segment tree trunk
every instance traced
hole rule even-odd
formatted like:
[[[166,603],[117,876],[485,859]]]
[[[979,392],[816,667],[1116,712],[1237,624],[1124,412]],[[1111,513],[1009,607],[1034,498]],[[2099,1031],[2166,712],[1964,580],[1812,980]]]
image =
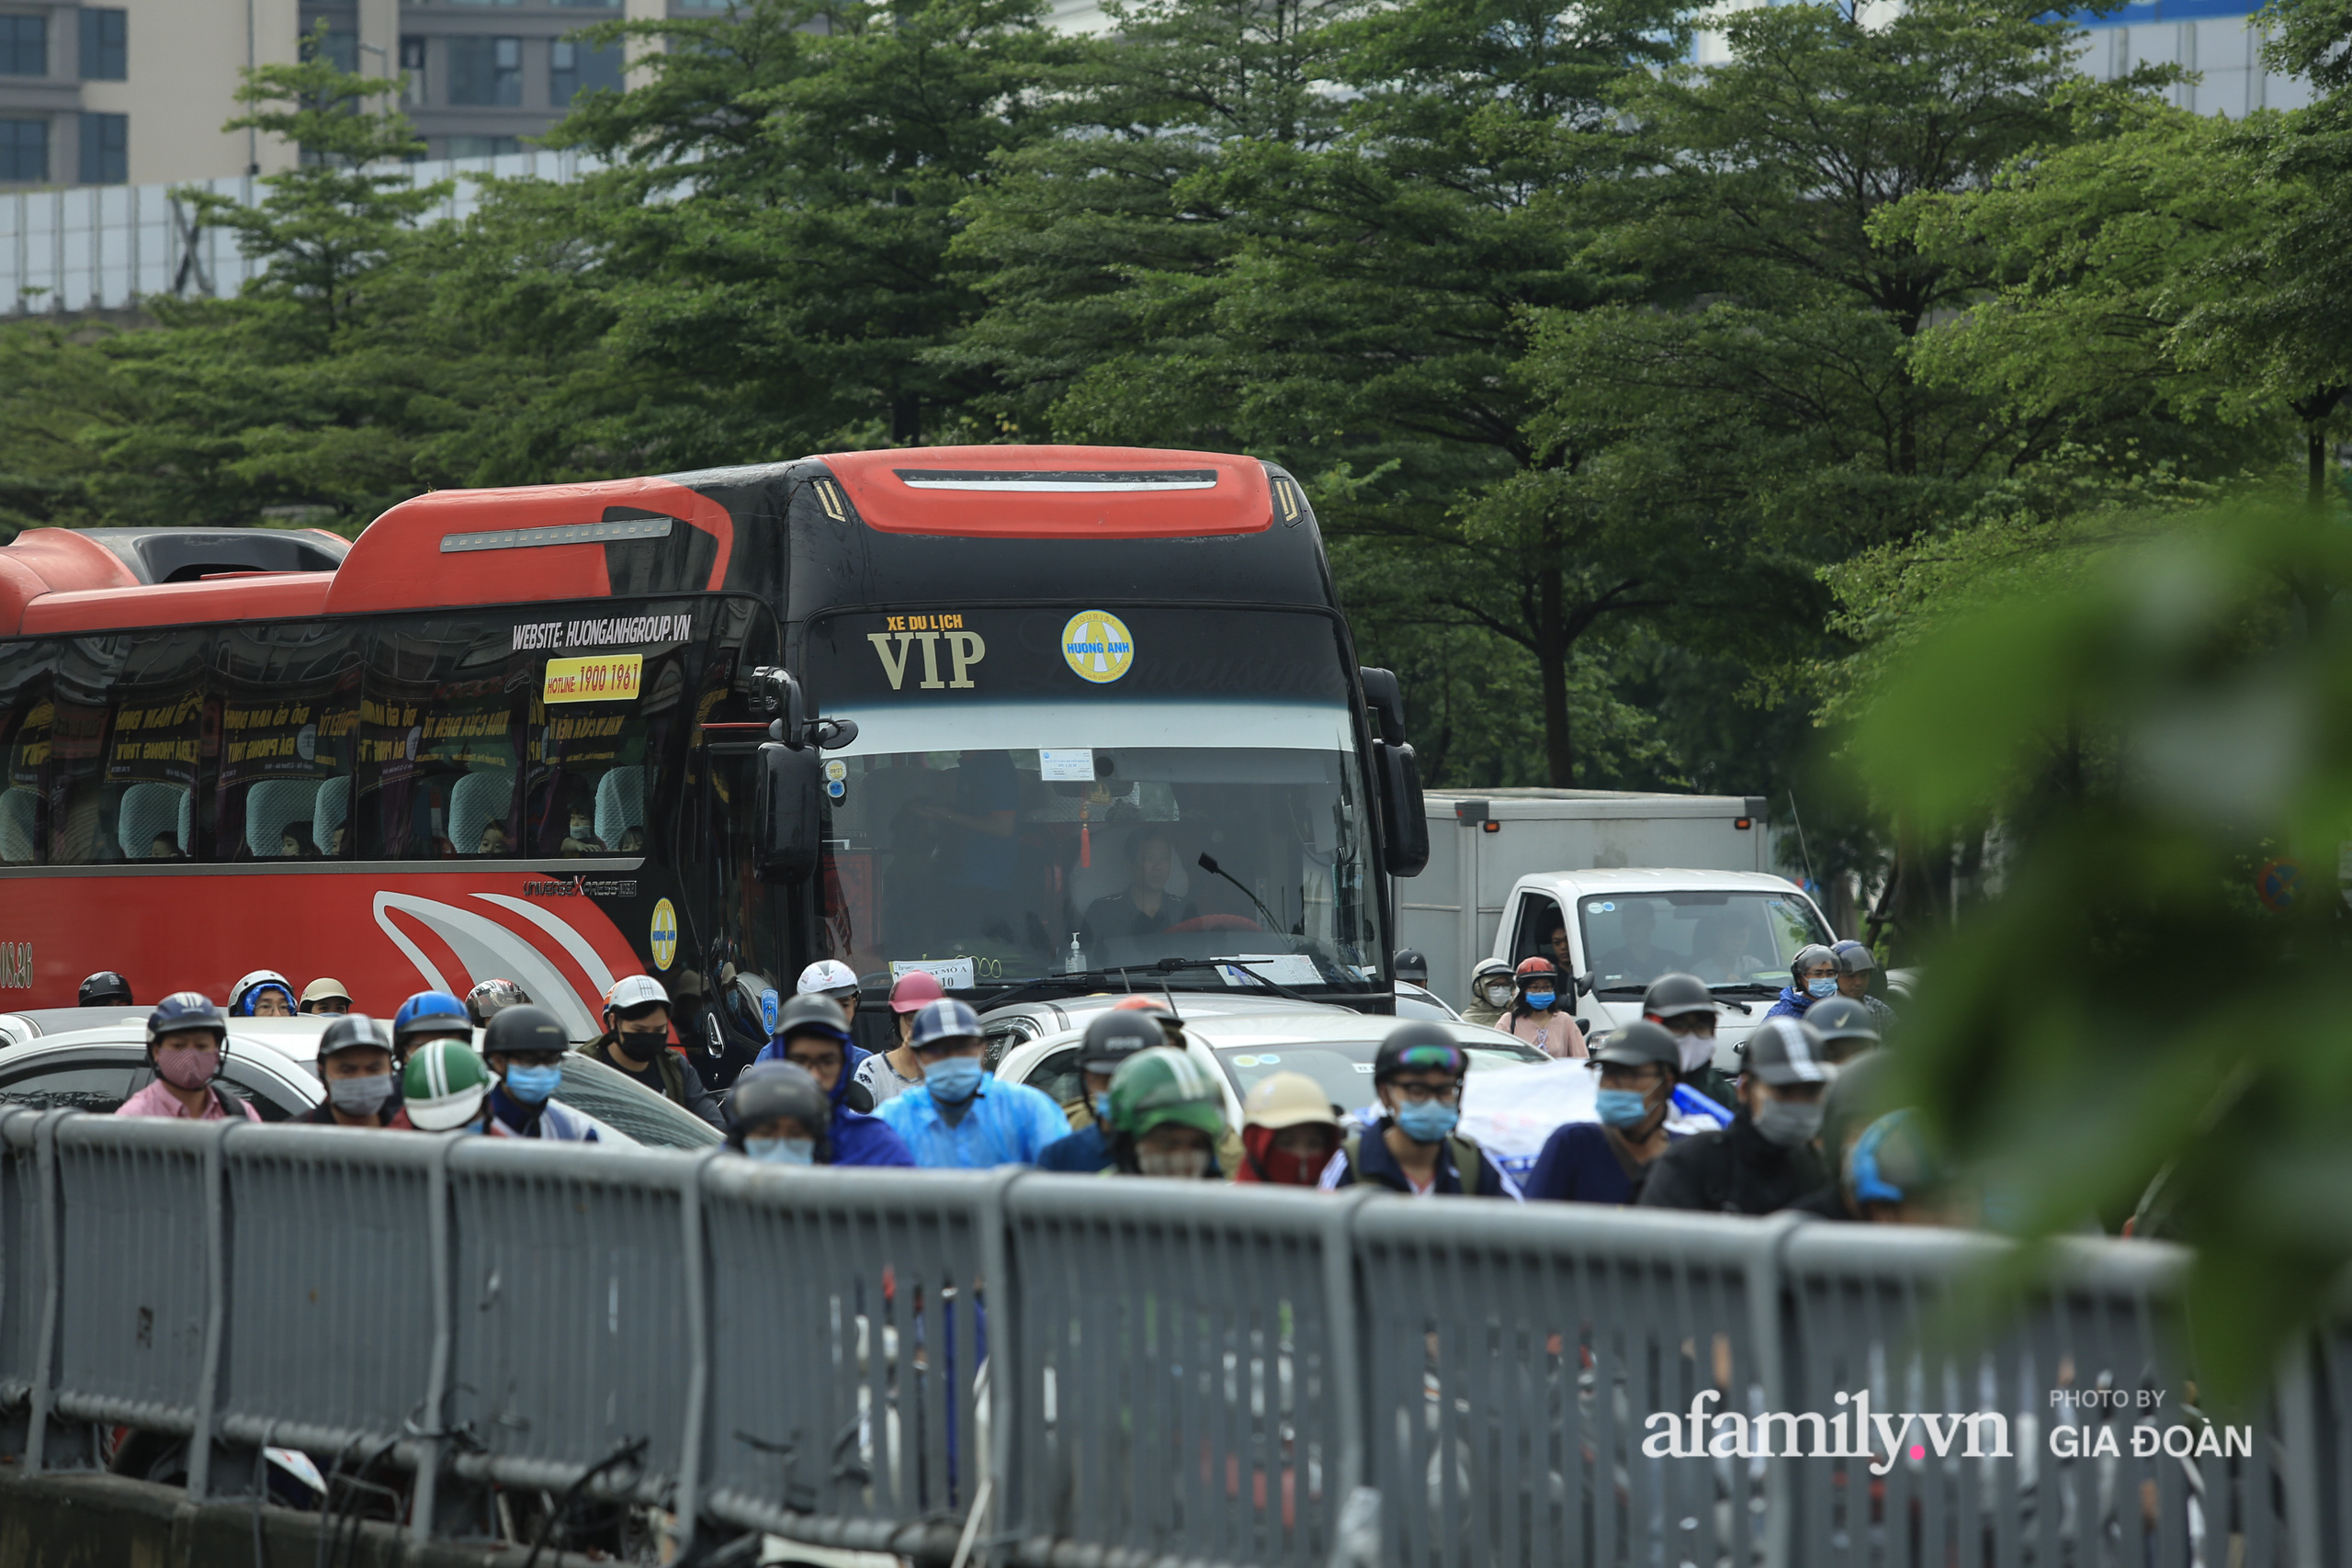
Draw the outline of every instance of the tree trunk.
[[[2316,511],[2324,507],[2325,499],[2327,443],[2325,434],[2325,418],[2308,421],[2306,427],[2307,451],[2307,496],[2310,505]]]
[[[1558,788],[1574,788],[1575,756],[1567,698],[1567,660],[1572,645],[1566,634],[1562,574],[1555,568],[1543,572],[1537,601],[1537,649],[1544,711],[1548,785]]]

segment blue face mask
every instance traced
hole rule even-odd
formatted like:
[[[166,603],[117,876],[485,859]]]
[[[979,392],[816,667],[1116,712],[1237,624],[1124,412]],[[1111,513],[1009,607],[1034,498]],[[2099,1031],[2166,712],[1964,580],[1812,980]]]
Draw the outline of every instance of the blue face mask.
[[[1091,1103],[1096,1122],[1107,1129],[1111,1120],[1111,1100],[1107,1091],[1094,1096]]]
[[[746,1137],[743,1150],[749,1157],[760,1162],[778,1165],[808,1166],[814,1163],[815,1145],[813,1140],[803,1138],[772,1138]]]
[[[1524,998],[1531,1010],[1545,1010],[1550,1009],[1556,998],[1556,993],[1551,989],[1537,990],[1532,989],[1524,993]]]
[[[1645,1095],[1638,1091],[1603,1089],[1596,1091],[1596,1111],[1600,1122],[1611,1126],[1627,1128],[1637,1125],[1645,1119],[1649,1110]]]
[[[1451,1134],[1458,1123],[1460,1113],[1457,1107],[1436,1100],[1407,1100],[1400,1104],[1395,1113],[1396,1123],[1412,1141],[1428,1144],[1440,1142]]]
[[[1837,993],[1838,982],[1835,976],[1825,976],[1812,979],[1807,984],[1807,992],[1814,999],[1824,999]]]
[[[954,1056],[925,1064],[924,1083],[937,1102],[958,1105],[976,1095],[984,1074],[983,1065],[978,1056]]]
[[[562,1075],[560,1066],[509,1066],[503,1080],[506,1094],[523,1104],[537,1105],[544,1104],[560,1085]]]

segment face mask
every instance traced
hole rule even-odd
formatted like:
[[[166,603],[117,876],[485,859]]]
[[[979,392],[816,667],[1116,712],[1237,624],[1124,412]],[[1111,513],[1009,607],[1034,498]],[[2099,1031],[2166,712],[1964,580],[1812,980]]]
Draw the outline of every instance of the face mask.
[[[617,1049],[634,1060],[650,1063],[658,1059],[661,1052],[666,1048],[667,1036],[664,1031],[621,1031],[617,1036]]]
[[[1621,1128],[1635,1127],[1646,1118],[1649,1109],[1645,1095],[1639,1091],[1602,1089],[1596,1091],[1596,1112],[1600,1122],[1607,1125]]]
[[[1508,1006],[1510,999],[1510,987],[1506,984],[1487,987],[1485,992],[1485,998],[1488,1005],[1500,1009]]]
[[[1176,1179],[1199,1179],[1206,1173],[1207,1155],[1196,1149],[1170,1151],[1155,1151],[1137,1149],[1136,1157],[1141,1175],[1149,1178]]]
[[[1807,992],[1813,998],[1817,999],[1828,998],[1837,992],[1838,983],[1834,976],[1816,977],[1807,982]]]
[[[335,1110],[353,1115],[374,1115],[390,1098],[392,1089],[392,1077],[389,1072],[367,1077],[329,1079],[326,1086],[331,1102]]]
[[[1111,1102],[1109,1094],[1106,1092],[1094,1096],[1091,1102],[1091,1108],[1097,1122],[1107,1127],[1111,1119]]]
[[[746,1137],[743,1150],[749,1157],[761,1162],[777,1165],[808,1166],[814,1164],[815,1145],[813,1140],[803,1138],[768,1138]]]
[[[974,1056],[955,1056],[926,1064],[923,1081],[936,1101],[951,1104],[963,1103],[976,1094],[984,1075],[981,1060]]]
[[[1823,1107],[1818,1103],[1803,1103],[1773,1100],[1760,1103],[1752,1114],[1757,1130],[1767,1141],[1784,1148],[1796,1147],[1818,1135],[1823,1122]]]
[[[562,1075],[560,1066],[509,1066],[503,1082],[505,1090],[510,1097],[524,1104],[536,1105],[544,1103],[560,1085]]]
[[[203,1089],[214,1079],[220,1069],[220,1053],[217,1047],[198,1048],[162,1048],[155,1053],[157,1070],[165,1080],[179,1089],[191,1091]]]
[[[1430,1144],[1440,1142],[1451,1134],[1458,1123],[1460,1112],[1457,1107],[1436,1100],[1407,1101],[1399,1105],[1395,1114],[1396,1124],[1408,1137],[1418,1143]]]
[[[1702,1070],[1712,1061],[1715,1042],[1712,1035],[1689,1034],[1677,1036],[1682,1071],[1686,1076]]]
[[[1545,1010],[1550,1009],[1555,1000],[1556,993],[1549,989],[1540,990],[1531,989],[1525,993],[1525,1001],[1532,1010]]]

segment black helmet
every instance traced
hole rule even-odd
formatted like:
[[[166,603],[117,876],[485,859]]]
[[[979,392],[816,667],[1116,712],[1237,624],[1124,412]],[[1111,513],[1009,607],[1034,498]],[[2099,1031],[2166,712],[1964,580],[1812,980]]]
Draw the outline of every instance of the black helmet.
[[[1838,971],[1838,956],[1831,948],[1817,943],[1805,945],[1792,957],[1791,969],[1792,987],[1802,993],[1806,987],[1807,983],[1804,973],[1808,968],[1819,965],[1829,965],[1834,973]]]
[[[1777,1089],[1808,1083],[1827,1083],[1837,1077],[1836,1068],[1822,1050],[1820,1039],[1809,1022],[1792,1016],[1767,1017],[1749,1036],[1744,1046],[1745,1072]]]
[[[794,1064],[771,1060],[752,1065],[737,1078],[727,1105],[730,1124],[726,1142],[740,1152],[742,1148],[746,1131],[785,1116],[796,1119],[809,1131],[817,1145],[817,1163],[831,1163],[828,1132],[831,1111],[831,1101],[808,1071]]]
[[[1115,1008],[1097,1015],[1087,1026],[1078,1061],[1081,1070],[1103,1074],[1114,1073],[1123,1062],[1143,1051],[1166,1046],[1166,1033],[1158,1019],[1146,1010]]]
[[[1668,973],[1653,981],[1645,992],[1643,1002],[1643,1011],[1645,1019],[1667,1019],[1702,1011],[1713,1014],[1716,1010],[1715,1001],[1706,984],[1693,976],[1680,973]]]
[[[496,1013],[486,1027],[481,1046],[482,1055],[535,1052],[566,1052],[571,1044],[561,1023],[552,1011],[531,1003],[506,1008]]]
[[[1654,1064],[1679,1077],[1680,1070],[1680,1045],[1675,1036],[1661,1025],[1643,1019],[1613,1030],[1590,1058],[1594,1063],[1635,1066]]]
[[[321,1061],[344,1050],[369,1047],[390,1051],[392,1043],[388,1030],[383,1024],[365,1014],[349,1013],[337,1016],[321,1036],[316,1054]]]
[[[1393,965],[1395,979],[1427,986],[1429,970],[1427,958],[1419,950],[1404,949],[1395,954]]]
[[[1375,1055],[1374,1084],[1387,1081],[1400,1072],[1433,1069],[1451,1072],[1458,1078],[1465,1077],[1471,1062],[1467,1052],[1443,1025],[1432,1021],[1416,1021],[1398,1025],[1385,1036]]]
[[[482,980],[469,991],[463,1000],[475,1027],[486,1027],[492,1017],[509,1007],[530,1004],[533,998],[516,983],[504,977]]]
[[[840,1004],[822,993],[807,993],[795,996],[779,1012],[772,1038],[780,1042],[798,1032],[820,1032],[845,1045],[851,1039],[849,1019]]]
[[[87,977],[80,984],[77,1005],[81,1007],[124,1006],[133,1005],[133,998],[129,983],[120,974],[111,971],[99,971]]]
[[[1880,967],[1871,951],[1859,941],[1849,939],[1835,943],[1831,949],[1840,976],[1877,972]]]
[[[1867,1004],[1839,995],[1817,1000],[1806,1012],[1804,1020],[1822,1039],[1825,1055],[1837,1063],[1877,1046],[1883,1042],[1879,1023]]]

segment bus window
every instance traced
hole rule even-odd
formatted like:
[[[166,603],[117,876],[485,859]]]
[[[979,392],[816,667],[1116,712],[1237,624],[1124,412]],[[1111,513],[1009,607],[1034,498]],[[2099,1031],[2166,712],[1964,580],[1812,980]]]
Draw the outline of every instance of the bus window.
[[[50,804],[48,859],[51,863],[80,864],[119,862],[125,858],[119,836],[118,788],[109,787],[107,775],[111,749],[114,694],[133,637],[118,636],[77,638],[59,647],[48,800]]]
[[[360,856],[412,859],[507,853],[520,835],[515,790],[526,739],[528,656],[514,654],[508,622],[469,616],[396,621],[385,626],[371,639],[365,694],[359,705],[356,808]]]
[[[208,699],[209,632],[181,629],[77,639],[60,649],[51,787],[51,862],[76,864],[192,858],[199,852],[202,818],[198,803]]]
[[[219,658],[221,706],[221,741],[215,842],[217,858],[234,860],[339,858],[346,854],[349,791],[357,733],[361,667],[358,631],[347,625],[312,623],[234,628],[222,634]]]
[[[42,858],[43,807],[54,714],[51,685],[51,656],[48,649],[33,645],[0,649],[0,864],[34,864]]]

